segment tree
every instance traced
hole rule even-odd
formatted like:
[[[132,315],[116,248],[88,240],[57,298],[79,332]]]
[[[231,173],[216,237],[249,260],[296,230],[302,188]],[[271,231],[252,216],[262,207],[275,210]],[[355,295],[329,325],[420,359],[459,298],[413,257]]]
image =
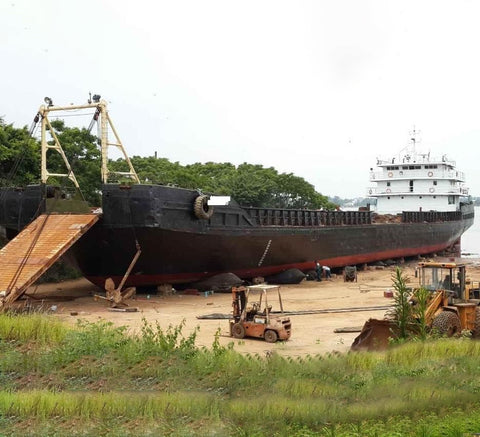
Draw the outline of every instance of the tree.
[[[233,196],[238,203],[244,206],[261,206],[272,207],[274,198],[276,170],[272,168],[266,169],[263,166],[244,163],[239,165],[235,173],[231,182],[231,190],[229,194]]]
[[[232,182],[237,171],[234,165],[230,163],[218,163],[208,162],[204,164],[198,163],[185,166],[188,171],[189,171],[196,183],[196,186],[190,188],[200,188],[204,191],[214,193],[220,195],[230,195],[232,188]]]
[[[40,149],[38,141],[30,137],[29,133],[26,127],[19,129],[7,124],[0,118],[0,184],[3,186],[20,186],[34,183],[38,180],[40,172]]]
[[[170,184],[184,188],[198,189],[206,193],[222,195],[231,195],[240,205],[286,208],[334,209],[335,205],[329,202],[326,197],[315,191],[314,187],[302,178],[289,173],[280,173],[272,167],[266,169],[261,165],[244,163],[236,167],[230,163],[196,163],[184,166],[177,162],[171,162],[165,158],[132,156],[131,161],[142,183]],[[100,205],[101,183],[101,154],[96,137],[85,129],[66,127],[62,120],[53,120],[51,125],[65,153],[86,200],[92,205]],[[34,184],[38,182],[40,175],[40,145],[38,141],[30,137],[26,127],[18,129],[6,124],[0,118],[0,183],[5,186]],[[47,169],[53,173],[66,173],[67,169],[59,153],[50,149],[47,154]],[[108,162],[111,171],[127,171],[128,167],[123,159]],[[64,188],[71,185],[67,180],[63,180],[59,177],[50,177],[47,183],[58,185]],[[122,177],[111,177],[111,182],[123,182]],[[48,142],[53,145],[53,138]]]
[[[313,186],[302,178],[291,174],[282,173],[277,176],[277,191],[275,195],[275,206],[282,208],[312,208],[317,209],[321,208],[334,209],[335,205],[329,202],[327,197],[316,192]]]
[[[41,170],[41,146],[38,140],[31,137],[26,127],[18,128],[6,124],[0,118],[0,185],[5,186],[25,186],[31,184],[39,183]],[[100,151],[96,144],[96,137],[90,134],[86,129],[67,128],[62,120],[56,120],[51,122],[52,127],[61,144],[86,200],[95,205],[100,205]],[[52,173],[68,173],[60,153],[50,149],[47,153],[47,170]],[[50,177],[46,183],[66,187],[67,182],[58,177]],[[52,138],[49,143],[54,143]]]
[[[335,205],[328,201],[327,197],[316,192],[313,186],[300,177],[291,174],[279,173],[275,168],[265,168],[261,165],[244,163],[236,167],[230,163],[196,163],[184,166],[177,162],[173,163],[164,158],[145,157],[133,156],[131,160],[141,181],[146,182],[164,184],[170,184],[184,188],[198,189],[206,193],[221,195],[230,195],[240,204],[244,206],[258,206],[284,208],[288,207],[295,208],[334,209]],[[113,170],[120,171],[128,170],[123,160],[118,160],[110,164]]]

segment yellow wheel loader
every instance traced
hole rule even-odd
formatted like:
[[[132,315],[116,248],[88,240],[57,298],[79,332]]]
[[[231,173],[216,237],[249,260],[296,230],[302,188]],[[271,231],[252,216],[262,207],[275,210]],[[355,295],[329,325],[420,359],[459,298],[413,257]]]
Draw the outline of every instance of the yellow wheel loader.
[[[473,338],[480,337],[480,307],[478,307],[480,300],[480,283],[469,279],[466,275],[466,263],[459,263],[422,262],[418,264],[414,275],[419,278],[419,286],[430,292],[425,313],[425,324],[431,329],[442,335],[451,336],[458,334],[465,330],[471,331]],[[392,318],[386,318],[382,320],[370,319],[364,325],[361,332],[355,339],[351,347],[352,350],[378,350],[385,349],[391,340],[398,337],[398,324]],[[412,305],[417,305],[414,297],[408,302]]]

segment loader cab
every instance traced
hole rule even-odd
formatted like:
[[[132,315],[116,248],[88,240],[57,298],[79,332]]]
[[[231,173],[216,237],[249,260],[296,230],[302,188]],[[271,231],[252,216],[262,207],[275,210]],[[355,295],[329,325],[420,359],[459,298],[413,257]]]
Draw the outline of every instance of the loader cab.
[[[419,282],[420,286],[430,291],[443,290],[450,291],[452,296],[452,297],[460,299],[469,299],[469,296],[465,294],[466,282],[466,265],[458,263],[449,263],[423,262],[418,265],[417,271],[419,278]]]

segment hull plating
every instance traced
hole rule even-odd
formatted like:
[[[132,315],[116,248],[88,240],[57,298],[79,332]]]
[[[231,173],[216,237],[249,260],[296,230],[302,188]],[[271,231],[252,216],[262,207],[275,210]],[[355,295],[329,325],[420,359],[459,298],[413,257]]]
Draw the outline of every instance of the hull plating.
[[[295,267],[303,271],[313,269],[315,260],[332,267],[365,263],[384,259],[402,257],[441,251],[453,245],[464,232],[465,222],[434,224],[394,224],[368,225],[348,228],[300,229],[295,232],[282,229],[262,230],[255,232],[220,234],[199,234],[150,228],[137,229],[134,237],[132,229],[118,229],[114,232],[99,225],[71,249],[70,256],[89,280],[102,287],[106,277],[110,276],[119,282],[135,253],[135,237],[142,248],[142,254],[127,281],[127,285],[143,285],[169,283],[189,282],[224,272],[232,272],[243,278],[269,275]]]
[[[142,252],[125,286],[190,282],[224,272],[232,272],[243,278],[271,275],[294,267],[304,271],[313,269],[315,260],[332,267],[365,263],[384,259],[418,255],[441,251],[453,245],[473,222],[473,207],[467,204],[462,212],[434,220],[429,216],[418,216],[415,223],[372,223],[370,213],[342,214],[327,214],[323,212],[298,210],[245,210],[234,203],[228,206],[216,207],[213,215],[209,220],[196,218],[192,205],[199,194],[195,191],[169,187],[139,185],[129,187],[103,185],[103,218],[69,250],[67,257],[92,282],[102,287],[105,279],[111,276],[118,285],[136,252],[136,240],[140,245]],[[40,200],[37,191],[22,194],[15,191],[4,197],[4,206],[0,213],[0,220],[7,228],[20,230],[30,218],[24,211],[36,211]]]

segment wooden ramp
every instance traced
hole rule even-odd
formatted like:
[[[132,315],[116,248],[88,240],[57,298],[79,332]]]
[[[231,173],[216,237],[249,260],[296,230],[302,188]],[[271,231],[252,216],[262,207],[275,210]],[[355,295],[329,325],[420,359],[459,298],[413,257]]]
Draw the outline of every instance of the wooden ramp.
[[[5,309],[25,292],[27,288],[31,285],[83,235],[97,222],[99,216],[94,214],[43,214],[32,222],[0,251],[0,309]]]

